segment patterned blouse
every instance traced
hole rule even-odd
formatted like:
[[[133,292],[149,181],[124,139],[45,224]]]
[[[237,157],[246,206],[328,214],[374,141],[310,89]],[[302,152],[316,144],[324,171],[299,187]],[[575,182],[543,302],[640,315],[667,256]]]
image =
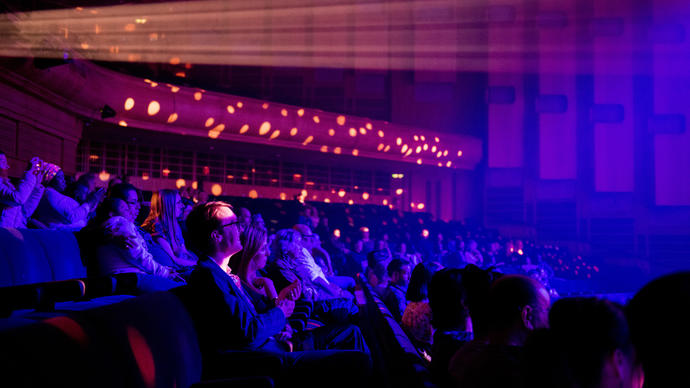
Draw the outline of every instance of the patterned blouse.
[[[431,313],[431,309],[428,302],[409,302],[403,314],[402,321],[402,326],[409,333],[419,342],[431,344],[432,340]]]

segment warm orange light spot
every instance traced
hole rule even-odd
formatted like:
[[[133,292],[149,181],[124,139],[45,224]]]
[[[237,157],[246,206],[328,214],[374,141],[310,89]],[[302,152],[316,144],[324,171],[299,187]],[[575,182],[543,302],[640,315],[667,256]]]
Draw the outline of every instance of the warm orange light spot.
[[[170,64],[173,65],[178,65],[180,62],[180,58],[178,57],[172,57],[169,61]]]
[[[393,204],[389,204],[388,206],[390,210],[391,208],[391,211],[394,207]]]
[[[178,189],[182,187],[186,186],[186,182],[185,180],[180,178],[176,180],[176,186]]]
[[[444,150],[443,153],[443,155],[445,158],[448,154],[448,150]]]
[[[414,209],[415,207],[415,203],[413,202],[411,202],[410,207]]]
[[[320,151],[325,153],[326,152],[328,151],[328,147],[326,145],[322,145],[320,148]]]
[[[150,178],[150,176],[148,172],[143,172],[141,178],[144,181],[148,181]]]
[[[357,132],[355,128],[350,128],[349,130],[349,134],[352,138],[353,137],[357,136]]]
[[[248,124],[244,124],[240,129],[239,132],[240,134],[244,134],[244,133],[248,132],[249,128],[249,126]]]
[[[282,200],[286,200],[287,196],[286,193],[282,192],[279,194],[279,198]]]
[[[324,203],[329,203],[332,201],[328,198],[324,198]]]
[[[434,139],[436,143],[439,143],[440,141],[439,137],[435,137]]]
[[[266,121],[264,121],[261,125],[259,129],[259,134],[263,136],[264,135],[265,135],[270,131],[271,127],[271,126],[270,122]]]
[[[167,169],[163,169],[162,172],[164,177],[168,177],[170,173],[170,170],[166,168]]]
[[[178,115],[177,113],[173,113],[171,114],[170,114],[167,120],[168,123],[172,123],[176,121],[178,117]]]
[[[431,152],[434,153],[437,151],[437,147],[435,145],[431,148]]]
[[[408,150],[408,145],[406,144],[404,144],[401,149],[401,153],[405,154],[404,153]]]
[[[440,158],[442,155],[442,151],[439,150],[436,155],[437,158]]]
[[[235,109],[232,105],[228,105],[226,109],[229,114],[233,114],[235,113]]]
[[[232,175],[228,175],[226,176],[228,180],[230,180],[234,179],[234,176]]]
[[[370,193],[364,192],[362,193],[362,197],[364,200],[368,200],[370,195],[368,194]]]
[[[171,92],[173,93],[177,93],[180,89],[180,88],[176,86],[172,86],[171,84],[170,89],[171,87]]]
[[[89,48],[89,44],[86,42],[82,42],[80,45],[81,48],[85,50]]]
[[[307,197],[308,195],[308,194],[307,190],[303,190],[305,189],[301,190],[300,195],[303,197]]]
[[[378,136],[382,138],[384,137],[384,132],[381,130],[378,131]]]
[[[382,204],[385,205],[383,206],[388,205],[388,201],[387,199],[383,199],[382,202]]]
[[[160,104],[156,101],[154,100],[149,103],[147,110],[149,116],[153,116],[157,114],[160,110]]]
[[[299,109],[297,112],[298,116],[301,117],[304,115],[304,109]]]
[[[278,137],[279,137],[280,133],[280,131],[278,130],[274,130],[270,137],[269,136],[269,140],[272,140]]]
[[[382,143],[380,143],[377,147],[377,151],[379,151],[384,150],[382,149],[386,146]]]
[[[446,163],[446,167],[451,167],[452,166],[452,162],[450,161],[449,161]]]
[[[340,189],[337,194],[341,198],[345,196],[346,194],[345,190],[341,189]]]
[[[125,110],[128,111],[132,109],[134,107],[135,103],[134,99],[130,97],[126,99],[124,106]]]
[[[461,151],[460,149],[457,153],[457,156],[460,157],[463,155],[462,149]]]
[[[444,165],[440,162],[439,161],[437,165],[439,166],[437,167],[441,167]]]
[[[194,98],[196,101],[200,101],[202,98],[202,93],[198,91],[194,93]]]
[[[317,115],[313,116],[313,121],[318,124],[319,122],[320,124],[320,120],[319,116],[315,116]]]
[[[295,127],[293,127],[290,131],[290,136],[294,136],[298,133],[298,129]]]
[[[309,186],[313,186],[316,184],[312,181],[308,181],[304,183]]]
[[[308,144],[312,142],[314,137],[311,135],[309,136],[304,140],[302,144],[306,146]]]
[[[281,114],[283,117],[287,117],[288,113],[287,109],[283,109],[281,110]]]
[[[219,137],[220,133],[220,131],[216,131],[215,129],[212,129],[208,131],[208,137],[213,139],[217,139]]]
[[[419,139],[418,135],[414,135],[414,137],[413,135],[414,141],[418,141]]]
[[[335,131],[332,127],[328,132],[329,136],[333,136],[335,135]]]
[[[198,188],[198,181],[193,181],[192,184],[192,189],[197,190]]]
[[[373,129],[373,127],[371,123],[369,122],[368,121],[365,125],[366,129],[371,130]]]
[[[109,181],[110,177],[110,175],[107,171],[103,170],[99,173],[99,179],[104,182],[105,182]]]
[[[213,184],[211,188],[211,193],[215,196],[220,196],[222,193],[222,187],[220,184],[216,183],[217,184]]]
[[[179,77],[184,78],[186,77],[186,73],[182,71],[180,72],[175,73],[175,76]]]
[[[262,106],[263,109],[265,110],[269,108],[269,104],[268,103],[264,103]]]
[[[402,140],[399,136],[396,140],[396,144],[397,146],[401,146],[402,144]]]
[[[404,155],[404,157],[406,157],[412,154],[413,150],[410,148]]]
[[[429,236],[429,231],[426,229],[425,228],[422,232],[422,236],[425,238],[428,238]]]
[[[359,134],[366,135],[366,129],[364,127],[360,127],[359,132],[361,133]]]
[[[421,146],[417,146],[415,150],[415,153],[420,153],[422,151],[422,147]]]
[[[348,204],[351,205],[355,204],[354,203],[354,202],[351,198],[349,201],[348,199]]]
[[[151,82],[150,85],[153,89],[154,88],[158,86],[158,83],[156,82]]]
[[[240,101],[239,100],[236,104],[237,108],[241,109],[242,107],[243,109],[243,103]]]
[[[345,116],[341,115],[339,115],[336,119],[337,124],[341,126],[345,125],[346,121],[346,120]]]
[[[217,131],[220,132],[224,131],[225,127],[225,124],[219,124],[217,125],[212,129]]]
[[[118,122],[118,126],[119,125],[123,127],[127,127],[128,126],[126,121],[122,120]]]
[[[402,195],[403,191],[403,189],[402,188],[398,188],[398,190],[397,188],[395,192],[396,194],[397,195]]]
[[[210,117],[206,120],[205,125],[207,127],[209,127],[213,125],[215,120],[213,119],[215,118]]]
[[[390,149],[390,145],[386,145],[386,146],[383,151],[386,152],[388,152]]]
[[[427,151],[429,147],[428,148],[428,144],[425,143],[423,146],[423,150],[426,151]]]
[[[422,164],[422,159],[420,158],[421,159],[417,159],[417,164],[420,165]]]
[[[125,25],[124,28],[125,31],[130,32],[134,31],[136,28],[136,27],[133,23],[129,23]]]
[[[254,199],[258,198],[258,194],[256,190],[253,189],[249,191],[248,196],[253,199]]]
[[[342,150],[341,147],[335,147],[333,151],[336,154],[341,154]]]
[[[359,154],[359,153],[358,149],[353,149],[352,151],[352,155],[354,156],[358,156]]]
[[[419,210],[423,210],[425,208],[425,204],[424,203],[420,203],[417,205],[417,209]]]

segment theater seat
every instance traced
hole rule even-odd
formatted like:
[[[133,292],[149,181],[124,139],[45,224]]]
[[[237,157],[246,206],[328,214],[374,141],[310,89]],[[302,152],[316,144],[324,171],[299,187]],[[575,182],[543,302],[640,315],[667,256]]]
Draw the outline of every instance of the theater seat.
[[[79,247],[73,233],[66,231],[0,228],[0,286],[1,287],[79,278],[86,278],[86,270],[81,260]]]

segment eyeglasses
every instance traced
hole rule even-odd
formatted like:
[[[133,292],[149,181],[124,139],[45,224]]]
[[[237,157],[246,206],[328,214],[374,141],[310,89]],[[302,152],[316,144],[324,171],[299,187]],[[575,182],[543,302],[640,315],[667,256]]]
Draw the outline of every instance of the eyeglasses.
[[[233,221],[235,222],[231,222],[226,224],[221,225],[220,228],[224,228],[228,226],[237,225],[241,224],[240,223],[240,221]]]

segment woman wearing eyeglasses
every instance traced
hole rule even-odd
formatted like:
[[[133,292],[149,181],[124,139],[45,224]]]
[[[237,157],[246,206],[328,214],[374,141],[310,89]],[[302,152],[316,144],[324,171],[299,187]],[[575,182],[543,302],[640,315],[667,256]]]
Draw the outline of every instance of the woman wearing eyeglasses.
[[[197,257],[186,249],[178,219],[182,215],[183,209],[183,205],[182,200],[178,192],[174,190],[163,189],[153,193],[151,200],[151,209],[149,215],[142,225],[142,228],[151,234],[155,242],[161,246],[171,258],[178,268],[194,266],[198,260]]]

